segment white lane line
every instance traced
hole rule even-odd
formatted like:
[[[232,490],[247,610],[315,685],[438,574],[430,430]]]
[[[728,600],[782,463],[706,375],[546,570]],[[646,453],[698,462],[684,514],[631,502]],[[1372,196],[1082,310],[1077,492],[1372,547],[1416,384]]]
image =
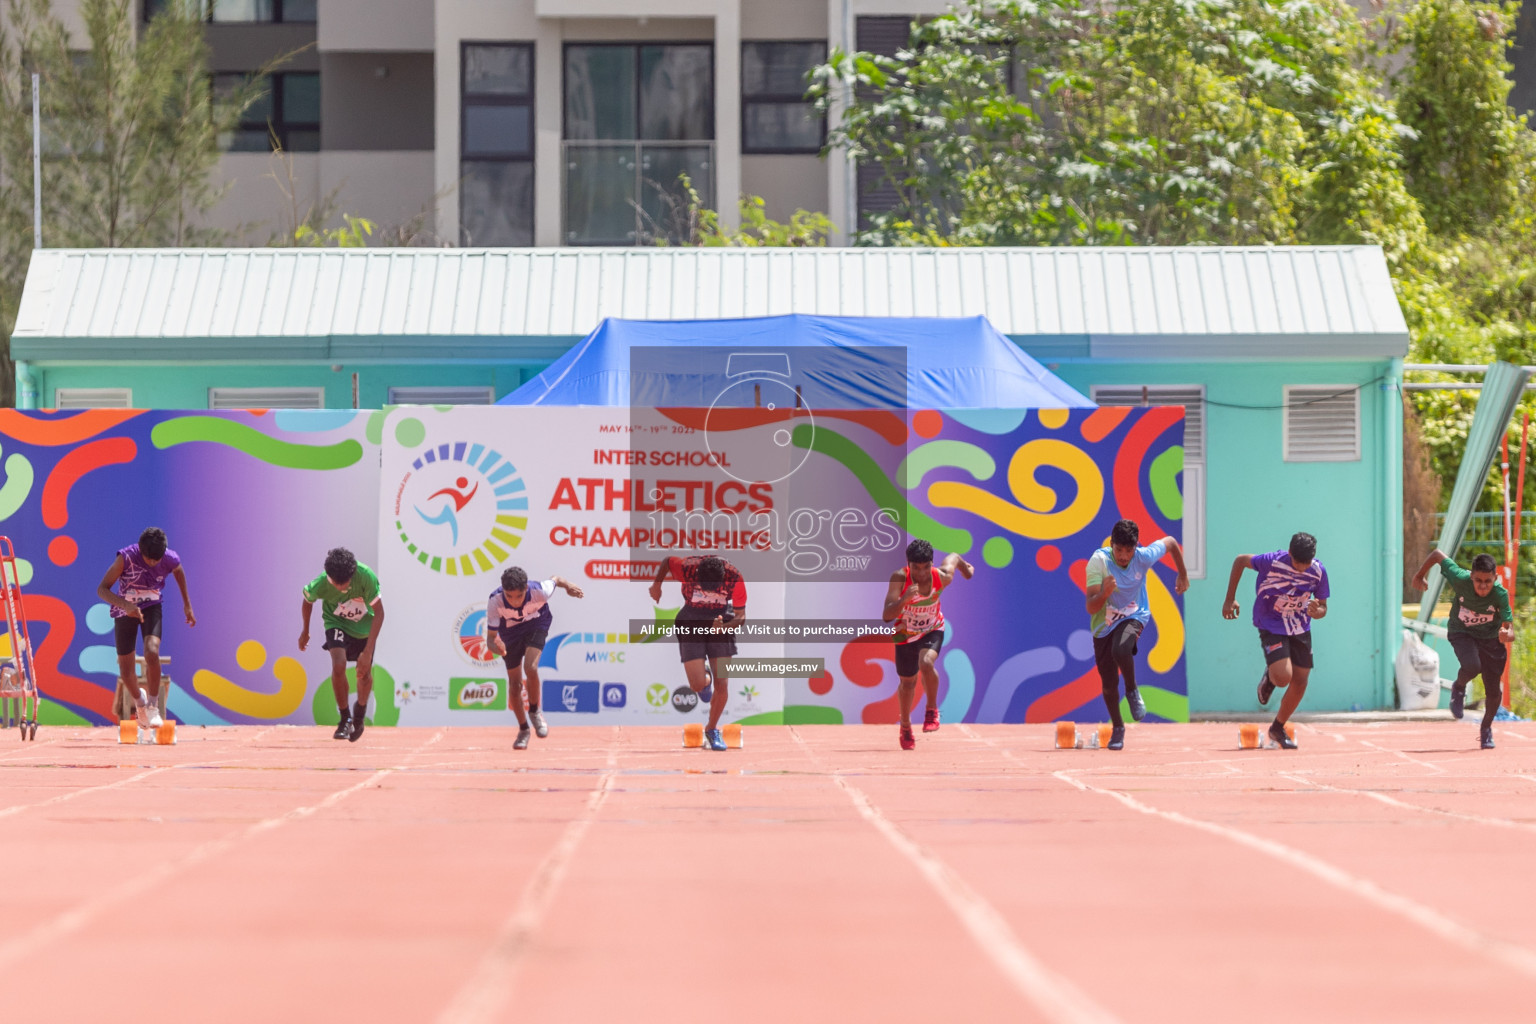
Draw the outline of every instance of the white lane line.
[[[1380,746],[1368,740],[1363,739],[1359,741],[1364,745],[1386,753],[1395,755],[1415,764],[1428,769],[1438,774],[1446,774],[1447,770],[1443,767],[1414,757],[1402,751]]]
[[[862,817],[916,868],[977,944],[1015,989],[1052,1021],[1074,1024],[1109,1024],[1119,1019],[1093,1002],[1071,982],[1050,969],[1029,951],[1003,916],[937,855],[915,841],[881,812],[868,796],[840,773],[831,775]],[[814,761],[815,755],[792,726],[789,732]]]
[[[361,782],[329,794],[312,806],[300,806],[281,815],[260,821],[232,835],[202,843],[180,858],[160,861],[146,871],[135,874],[128,883],[115,885],[94,898],[0,944],[0,967],[5,967],[22,958],[37,952],[48,944],[78,931],[102,913],[154,889],[187,870],[235,847],[247,839],[272,830],[289,822],[305,819],[376,783],[402,767],[397,766],[377,771]],[[416,750],[423,749],[441,737],[440,732]]]
[[[1330,791],[1368,798],[1390,806],[1491,826],[1526,831],[1536,831],[1536,824],[1508,819],[1445,810],[1438,808],[1410,803],[1379,792],[1330,785],[1299,775],[1280,773],[1282,777],[1310,786]]]
[[[1052,774],[1077,789],[1111,797],[1132,810],[1220,837],[1265,854],[1391,913],[1418,925],[1439,937],[1479,955],[1490,956],[1529,977],[1536,978],[1536,951],[1486,935],[1431,908],[1346,871],[1313,855],[1276,841],[1224,825],[1153,807],[1125,793],[1093,785],[1073,777],[1071,773],[1059,771]]]
[[[437,1019],[440,1024],[466,1024],[472,1022],[498,1020],[513,991],[519,970],[557,895],[577,851],[611,792],[616,775],[617,750],[609,747],[607,768],[587,798],[580,814],[569,822],[554,846],[538,866],[509,918],[505,921],[492,945],[482,957],[473,976],[463,985]]]
[[[148,777],[172,770],[181,766],[169,765],[144,771],[129,777],[105,784],[73,790],[35,803],[14,805],[0,809],[0,818],[9,817],[27,810],[56,805],[86,794],[116,789]]]

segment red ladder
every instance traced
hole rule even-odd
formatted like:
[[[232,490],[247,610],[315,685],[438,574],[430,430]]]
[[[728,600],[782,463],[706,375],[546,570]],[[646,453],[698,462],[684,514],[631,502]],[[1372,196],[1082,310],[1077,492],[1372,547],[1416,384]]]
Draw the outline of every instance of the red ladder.
[[[28,632],[18,566],[12,542],[9,537],[0,536],[0,601],[3,605],[11,646],[11,661],[0,666],[0,727],[18,726],[23,741],[36,739],[40,702],[33,651]]]

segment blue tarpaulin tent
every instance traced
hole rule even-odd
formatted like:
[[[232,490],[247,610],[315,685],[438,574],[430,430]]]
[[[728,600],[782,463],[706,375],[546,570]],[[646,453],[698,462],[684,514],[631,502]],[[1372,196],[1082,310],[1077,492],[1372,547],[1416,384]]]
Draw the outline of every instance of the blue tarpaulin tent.
[[[1093,408],[1093,403],[1028,356],[981,316],[965,318],[882,318],[787,315],[733,320],[648,321],[605,319],[596,330],[542,373],[499,401],[507,405],[710,407],[750,373],[769,381],[778,375],[792,382],[810,408],[929,408],[956,409]]]

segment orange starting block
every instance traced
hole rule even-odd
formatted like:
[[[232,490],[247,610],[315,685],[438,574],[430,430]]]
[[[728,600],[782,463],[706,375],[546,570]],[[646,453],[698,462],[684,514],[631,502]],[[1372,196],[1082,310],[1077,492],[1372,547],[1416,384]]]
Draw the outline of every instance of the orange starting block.
[[[1277,749],[1278,745],[1267,734],[1268,726],[1248,723],[1240,725],[1240,749]],[[1294,741],[1295,737],[1294,723],[1287,722],[1284,727],[1287,737]]]
[[[156,703],[164,724],[152,731],[139,729],[136,717],[134,700],[119,678],[114,699],[114,708],[119,718],[119,744],[145,744],[176,745],[176,723],[167,716],[168,695],[171,684],[169,676],[162,671],[161,684]],[[136,674],[141,678],[144,668],[144,657],[136,656]],[[162,669],[171,662],[171,657],[162,655],[160,659]]]
[[[1108,746],[1113,727],[1107,723],[1100,724],[1082,736],[1078,736],[1076,722],[1057,722],[1055,729],[1055,745],[1057,749],[1094,749]]]
[[[704,744],[704,727],[702,723],[689,723],[684,726],[684,748],[702,748]],[[722,737],[729,749],[741,749],[744,744],[741,724],[728,724],[721,727]]]

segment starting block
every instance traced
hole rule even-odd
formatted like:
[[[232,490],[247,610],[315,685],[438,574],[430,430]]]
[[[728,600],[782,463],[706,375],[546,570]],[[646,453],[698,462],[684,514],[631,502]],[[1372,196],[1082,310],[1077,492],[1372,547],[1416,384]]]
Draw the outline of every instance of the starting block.
[[[161,684],[156,703],[164,723],[154,731],[139,729],[136,717],[135,701],[119,678],[114,699],[114,708],[119,719],[119,744],[145,744],[176,745],[176,723],[167,716],[168,695],[171,684],[170,678],[162,672]],[[144,659],[141,655],[135,657],[137,677],[142,678]],[[172,659],[168,656],[161,656],[160,661],[163,669]]]
[[[1268,727],[1256,724],[1241,724],[1240,729],[1240,749],[1278,749],[1278,745],[1268,737]],[[1287,722],[1284,727],[1287,737],[1294,741],[1295,737],[1294,723]]]
[[[704,747],[704,727],[702,723],[689,723],[684,726],[684,748],[700,748]],[[741,724],[728,724],[721,727],[721,732],[728,749],[742,749],[744,742]]]
[[[119,744],[146,745],[150,744],[165,745],[176,745],[176,722],[166,719],[162,725],[153,730],[141,730],[135,717],[119,721]]]
[[[1076,723],[1070,722],[1057,722],[1055,729],[1055,749],[1097,749],[1108,745],[1113,727],[1107,723],[1101,723],[1084,735],[1078,735]]]

